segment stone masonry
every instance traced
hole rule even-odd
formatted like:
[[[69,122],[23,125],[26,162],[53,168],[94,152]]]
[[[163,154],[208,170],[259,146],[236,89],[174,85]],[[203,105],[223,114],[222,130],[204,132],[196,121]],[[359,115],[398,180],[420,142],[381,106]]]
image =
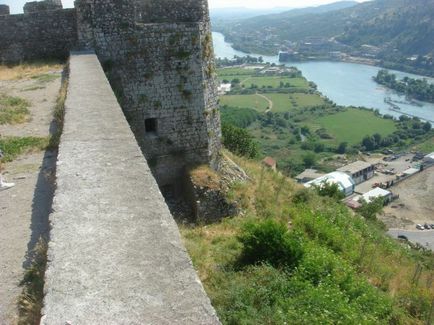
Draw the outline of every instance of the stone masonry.
[[[174,0],[126,1],[80,0],[76,3],[78,15],[79,42],[81,46],[94,49],[103,64],[128,120],[160,185],[174,183],[187,165],[209,163],[215,168],[218,158],[221,133],[216,88],[212,42],[207,2],[203,0]]]
[[[174,184],[187,166],[206,163],[216,168],[219,157],[221,134],[211,32],[207,0],[76,0],[75,9],[62,10],[60,0],[47,0],[25,4],[24,15],[0,15],[0,62],[11,63],[26,60],[66,57],[71,49],[90,49],[95,50],[140,145],[160,185]]]
[[[68,95],[65,105],[65,124],[60,146],[57,171],[57,187],[54,199],[53,212],[50,216],[51,228],[45,288],[45,294],[42,325],[72,324],[201,324],[205,325],[220,324],[216,314],[193,268],[191,261],[182,244],[178,229],[166,205],[153,176],[140,150],[96,56],[90,53],[76,53],[71,56]]]

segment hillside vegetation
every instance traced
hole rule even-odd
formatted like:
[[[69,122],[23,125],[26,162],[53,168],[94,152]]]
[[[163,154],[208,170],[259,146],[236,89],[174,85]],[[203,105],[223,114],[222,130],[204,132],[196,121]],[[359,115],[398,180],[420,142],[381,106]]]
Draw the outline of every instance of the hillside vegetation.
[[[431,304],[434,298],[433,277],[434,261],[431,253],[411,249],[406,243],[400,243],[386,236],[381,224],[372,216],[367,219],[354,215],[340,202],[327,196],[323,197],[311,190],[302,189],[278,173],[266,170],[257,163],[229,155],[250,175],[251,182],[234,184],[228,194],[229,198],[238,202],[243,209],[239,216],[211,225],[182,226],[181,230],[187,249],[223,324],[426,324],[430,316]]]

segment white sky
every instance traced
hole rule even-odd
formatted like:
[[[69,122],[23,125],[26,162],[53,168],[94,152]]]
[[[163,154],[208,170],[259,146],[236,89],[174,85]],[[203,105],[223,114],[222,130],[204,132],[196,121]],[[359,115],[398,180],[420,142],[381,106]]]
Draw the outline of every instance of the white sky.
[[[320,5],[335,2],[339,0],[209,0],[210,7],[213,8],[236,7],[261,8],[286,7],[304,7]],[[27,0],[0,0],[0,4],[6,4],[10,6],[12,13],[18,13],[22,12],[22,8],[26,1]],[[62,0],[64,7],[72,7],[74,0]],[[360,2],[367,0],[356,0]]]

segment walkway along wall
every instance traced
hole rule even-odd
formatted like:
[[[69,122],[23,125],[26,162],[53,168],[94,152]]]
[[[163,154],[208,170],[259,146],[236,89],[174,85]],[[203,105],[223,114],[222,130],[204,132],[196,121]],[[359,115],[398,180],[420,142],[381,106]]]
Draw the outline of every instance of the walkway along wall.
[[[169,212],[163,197],[105,76],[96,54],[76,53],[71,56],[69,89],[65,107],[66,111],[64,131],[61,140],[57,172],[57,188],[50,220],[52,228],[48,254],[49,261],[46,274],[45,297],[42,324],[153,324],[220,324],[181,241],[177,226]]]

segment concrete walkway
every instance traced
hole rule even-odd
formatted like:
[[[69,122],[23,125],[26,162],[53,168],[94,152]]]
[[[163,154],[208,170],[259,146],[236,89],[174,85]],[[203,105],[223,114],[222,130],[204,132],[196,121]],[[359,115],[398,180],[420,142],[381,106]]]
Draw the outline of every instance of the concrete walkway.
[[[69,90],[66,105],[65,127],[60,147],[57,176],[58,185],[53,204],[54,212],[49,218],[52,225],[48,268],[46,276],[46,293],[42,324],[173,324],[220,324],[181,241],[177,226],[170,213],[147,164],[124,117],[96,56],[92,54],[76,54],[71,56]]]

